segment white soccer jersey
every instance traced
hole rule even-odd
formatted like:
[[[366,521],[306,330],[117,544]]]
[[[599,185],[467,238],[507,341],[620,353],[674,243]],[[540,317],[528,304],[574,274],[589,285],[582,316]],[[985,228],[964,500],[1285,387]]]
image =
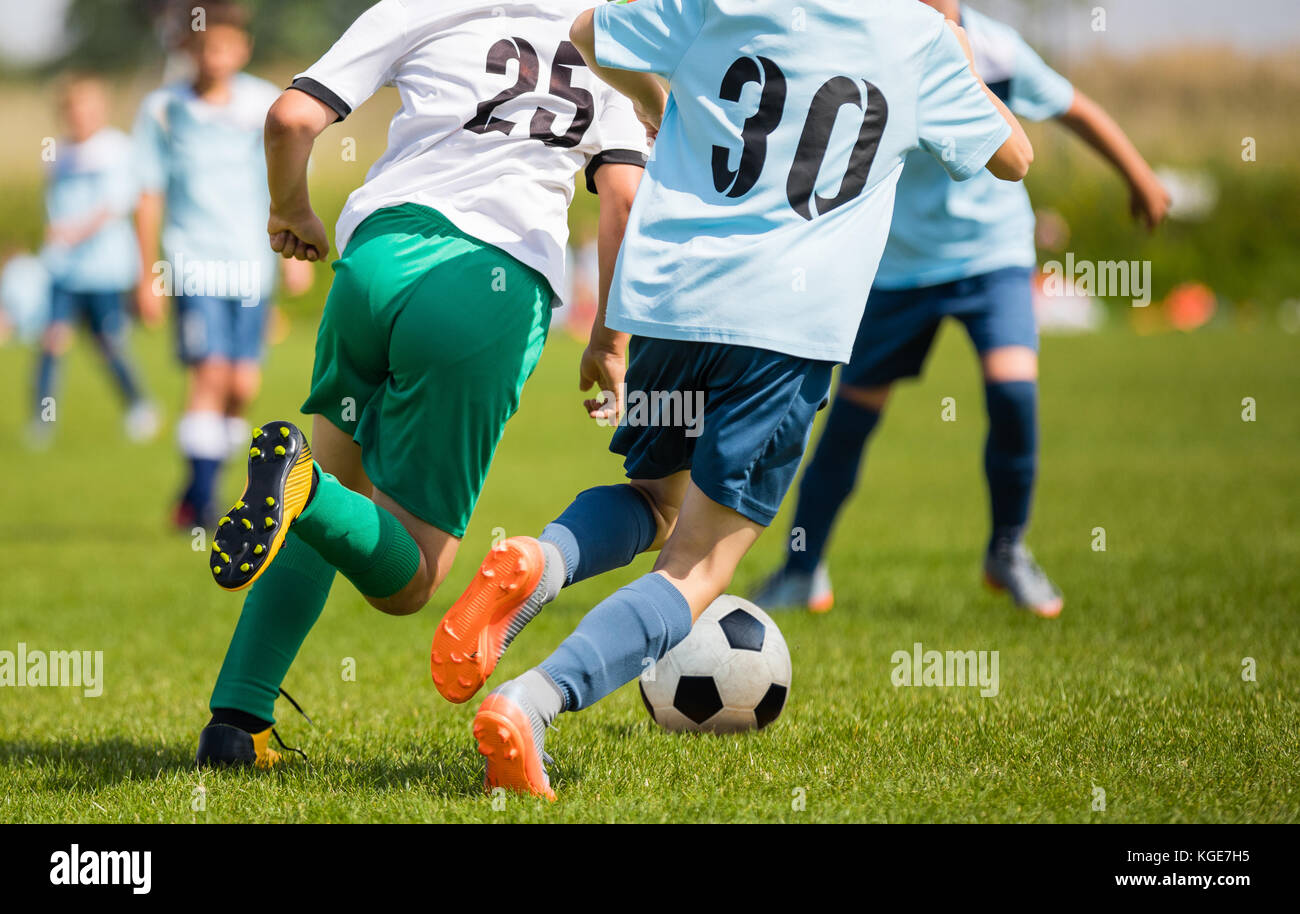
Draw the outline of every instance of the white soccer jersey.
[[[589,183],[596,167],[609,161],[643,165],[648,153],[646,136],[628,101],[593,75],[567,37],[572,22],[592,0],[544,0],[534,3],[469,0],[383,0],[363,14],[323,58],[295,79],[293,86],[321,100],[344,118],[386,83],[396,86],[402,103],[390,126],[388,149],[369,171],[365,184],[349,197],[336,229],[336,247],[342,252],[356,228],[374,211],[405,202],[435,208],[465,232],[499,248],[544,275],[557,293],[564,288],[567,211],[574,192],[574,175],[586,165]]]

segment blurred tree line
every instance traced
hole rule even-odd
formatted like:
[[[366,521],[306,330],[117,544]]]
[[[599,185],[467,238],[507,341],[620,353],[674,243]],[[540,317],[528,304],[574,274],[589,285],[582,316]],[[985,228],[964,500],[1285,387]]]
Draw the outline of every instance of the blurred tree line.
[[[131,69],[160,59],[187,24],[193,0],[72,0],[65,17],[69,42],[66,52],[52,65],[55,69],[67,66],[109,72]],[[328,48],[362,11],[374,4],[375,0],[241,0],[253,15],[252,29],[255,40],[255,62],[287,60],[302,61],[315,59]],[[997,5],[1018,7],[1025,13],[1038,16],[1065,3],[1078,3],[1082,0],[997,0]]]
[[[54,67],[70,66],[108,72],[136,68],[152,60],[160,60],[188,24],[192,0],[72,0],[66,15],[66,28],[69,39],[67,50]],[[375,0],[241,0],[252,14],[256,61],[315,58],[325,51],[363,10],[374,4]]]

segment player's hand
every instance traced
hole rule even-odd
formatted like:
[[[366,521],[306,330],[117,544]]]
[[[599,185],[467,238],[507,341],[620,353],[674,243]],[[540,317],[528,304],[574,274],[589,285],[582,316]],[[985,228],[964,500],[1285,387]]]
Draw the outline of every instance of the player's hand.
[[[580,390],[585,391],[595,388],[598,397],[585,399],[584,404],[590,417],[597,420],[598,424],[609,426],[617,425],[623,415],[625,392],[626,355],[622,347],[593,340],[584,352],[580,364]]]
[[[656,83],[658,91],[652,99],[633,99],[634,113],[646,130],[648,138],[652,143],[656,138],[662,124],[662,120],[667,102],[667,93]]]
[[[307,208],[303,212],[285,214],[272,210],[268,225],[271,249],[287,260],[294,259],[311,262],[324,261],[329,251],[329,241],[324,225],[311,209]]]
[[[154,291],[152,276],[146,276],[141,278],[137,284],[135,295],[136,308],[140,321],[148,328],[157,328],[163,323],[165,312],[165,306],[163,298]]]
[[[1171,197],[1168,191],[1153,172],[1149,172],[1131,185],[1130,209],[1134,217],[1144,225],[1151,232],[1164,221],[1167,216],[1171,202]]]

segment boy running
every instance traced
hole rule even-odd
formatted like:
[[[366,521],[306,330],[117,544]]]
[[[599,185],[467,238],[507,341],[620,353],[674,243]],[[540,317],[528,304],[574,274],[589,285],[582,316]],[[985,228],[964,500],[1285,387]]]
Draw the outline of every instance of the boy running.
[[[126,344],[130,325],[125,299],[139,276],[131,224],[138,188],[132,169],[131,142],[122,132],[108,126],[109,102],[106,86],[97,77],[73,76],[61,86],[60,110],[67,132],[49,168],[45,198],[47,214],[46,244],[41,255],[53,282],[50,320],[42,339],[32,437],[37,444],[48,441],[54,427],[53,416],[46,407],[54,402],[58,364],[71,344],[77,320],[86,322],[126,406],[125,432],[132,441],[145,441],[156,435],[159,417],[145,396]]]
[[[544,766],[544,729],[560,712],[581,710],[628,682],[684,638],[701,612],[724,592],[739,561],[776,514],[802,456],[816,412],[826,400],[834,362],[845,361],[888,231],[894,189],[905,153],[919,146],[940,157],[953,178],[967,179],[987,166],[1001,179],[1021,180],[1033,155],[1023,130],[975,76],[960,37],[935,12],[908,0],[853,4],[820,0],[795,7],[776,0],[642,0],[583,13],[571,34],[590,67],[645,110],[653,110],[660,75],[670,80],[672,92],[644,183],[633,210],[608,307],[583,364],[583,384],[614,392],[623,390],[623,350],[631,333],[626,388],[670,400],[703,392],[703,425],[686,428],[625,418],[610,447],[623,456],[630,484],[587,490],[537,539],[514,537],[488,556],[476,580],[440,623],[432,645],[433,682],[452,701],[466,701],[480,687],[513,637],[562,586],[626,564],[642,550],[661,549],[653,571],[599,603],[546,661],[487,696],[473,723],[479,750],[486,758],[486,784],[554,798]],[[593,417],[621,414],[621,397],[588,401]]]
[[[854,487],[868,438],[877,425],[894,382],[919,375],[942,319],[948,315],[961,320],[981,359],[989,424],[984,463],[990,495],[991,531],[984,559],[985,580],[995,590],[1008,592],[1015,605],[1046,619],[1060,615],[1064,599],[1024,545],[1037,466],[1038,336],[1032,305],[1031,279],[1036,260],[1033,211],[1024,186],[999,182],[987,174],[957,185],[929,156],[909,154],[898,187],[891,233],[857,337],[851,361],[842,372],[838,392],[817,447],[801,482],[793,527],[803,532],[801,550],[790,539],[786,561],[753,599],[768,609],[801,605],[819,613],[831,609],[833,594],[824,558],[833,523]],[[1147,163],[1111,117],[1045,64],[1014,30],[952,0],[924,0],[967,31],[978,68],[992,90],[1019,116],[1037,121],[1056,117],[1114,165],[1131,188],[1133,212],[1151,229],[1163,220],[1170,199]]]
[[[647,154],[647,134],[628,101],[592,76],[568,38],[569,25],[590,0],[547,0],[541,4],[475,0],[419,3],[383,0],[361,16],[326,56],[298,77],[272,108],[267,125],[271,247],[283,256],[316,262],[328,255],[329,241],[308,197],[306,167],[316,137],[391,82],[403,101],[389,131],[389,147],[344,207],[335,237],[343,253],[319,328],[311,391],[303,410],[314,415],[312,445],[287,421],[254,428],[245,493],[217,528],[209,573],[221,587],[237,591],[253,583],[210,702],[212,720],[199,739],[198,762],[272,764],[280,756],[268,747],[275,699],[292,660],[325,604],[337,570],[377,609],[396,616],[418,612],[447,576],[501,436],[541,353],[558,289],[563,287],[567,218],[575,173],[585,168],[589,186],[600,194],[603,289],[607,285]]]
[[[136,296],[140,313],[147,322],[159,323],[164,311],[162,292],[169,292],[175,300],[178,355],[187,372],[186,409],[178,427],[178,441],[188,469],[187,481],[174,512],[174,523],[183,531],[198,525],[210,528],[215,519],[214,496],[222,462],[246,440],[247,425],[243,418],[260,385],[266,321],[276,277],[276,260],[264,242],[265,215],[268,203],[262,133],[267,111],[280,92],[271,84],[241,72],[252,54],[247,14],[239,4],[219,0],[185,4],[184,48],[194,65],[194,78],[153,91],[142,103],[135,130],[142,193],[137,214],[137,235],[143,268]],[[284,272],[290,294],[298,294],[310,286],[312,274],[307,264],[295,264]],[[167,261],[165,274],[155,266],[160,246]]]

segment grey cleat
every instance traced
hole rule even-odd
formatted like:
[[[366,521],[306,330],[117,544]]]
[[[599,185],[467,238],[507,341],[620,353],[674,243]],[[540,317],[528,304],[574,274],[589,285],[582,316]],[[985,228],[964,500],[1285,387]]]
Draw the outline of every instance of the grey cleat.
[[[793,571],[783,567],[770,576],[752,598],[754,603],[769,611],[793,608],[805,608],[814,613],[826,613],[833,607],[834,597],[827,567],[824,562],[818,565],[812,573]]]
[[[1063,596],[1036,562],[1028,547],[1019,541],[1000,541],[986,554],[984,565],[985,580],[989,587],[998,592],[1007,592],[1018,606],[1042,618],[1057,618],[1063,609]]]

